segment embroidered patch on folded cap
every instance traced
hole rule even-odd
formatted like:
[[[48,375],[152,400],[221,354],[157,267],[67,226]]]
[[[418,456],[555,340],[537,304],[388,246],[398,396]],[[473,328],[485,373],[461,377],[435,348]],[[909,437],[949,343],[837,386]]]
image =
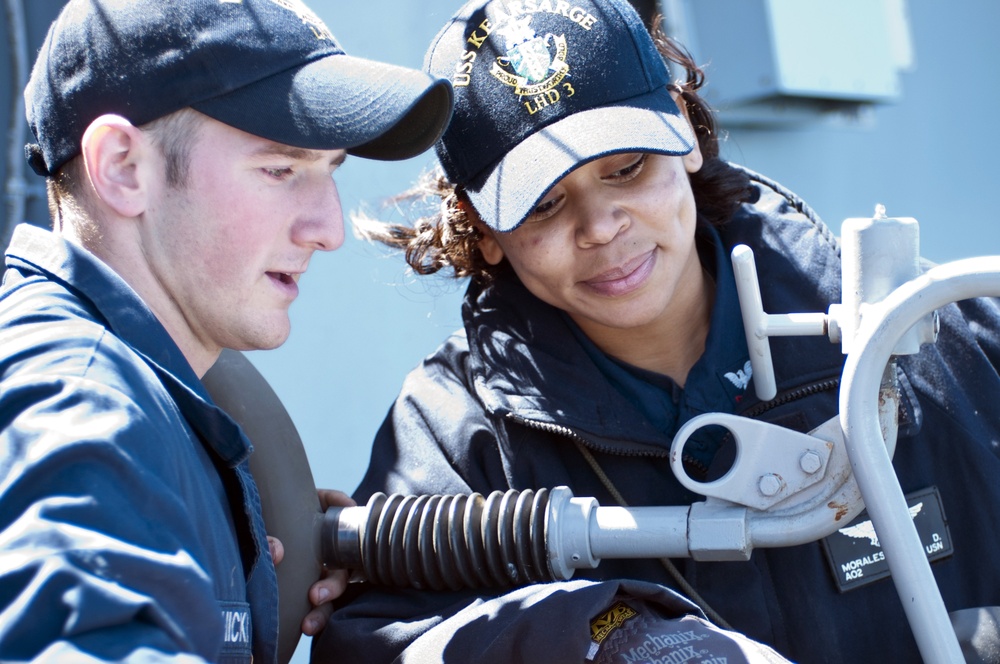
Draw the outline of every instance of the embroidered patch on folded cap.
[[[702,664],[779,664],[789,662],[770,648],[738,633],[720,629],[700,617],[690,615],[668,618],[642,600],[627,598],[616,601],[610,608],[593,619],[591,623],[591,644],[587,660],[599,664],[682,664],[686,662]]]

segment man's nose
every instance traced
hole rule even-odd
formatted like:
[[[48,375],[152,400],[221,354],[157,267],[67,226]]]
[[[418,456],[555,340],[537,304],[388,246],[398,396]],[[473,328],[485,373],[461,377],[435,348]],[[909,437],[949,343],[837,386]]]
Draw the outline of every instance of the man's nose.
[[[303,201],[309,208],[293,227],[293,241],[297,244],[311,247],[315,250],[332,251],[343,245],[345,235],[343,213],[338,190],[332,178],[326,178],[314,195],[307,197],[309,201]]]

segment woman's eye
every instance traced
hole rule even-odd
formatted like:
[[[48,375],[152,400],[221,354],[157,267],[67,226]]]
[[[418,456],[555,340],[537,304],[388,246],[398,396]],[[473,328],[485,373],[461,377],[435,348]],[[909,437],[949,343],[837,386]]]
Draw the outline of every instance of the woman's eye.
[[[527,221],[536,221],[547,218],[556,212],[559,204],[562,199],[561,195],[544,201],[533,209],[526,220]]]
[[[641,171],[647,159],[648,154],[644,153],[636,156],[634,160],[626,166],[620,169],[615,171],[605,178],[610,180],[627,181],[637,176]]]

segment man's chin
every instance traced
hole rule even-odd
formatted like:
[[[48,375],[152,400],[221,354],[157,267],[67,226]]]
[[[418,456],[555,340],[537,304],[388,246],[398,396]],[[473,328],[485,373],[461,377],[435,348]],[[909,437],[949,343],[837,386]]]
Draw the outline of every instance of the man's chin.
[[[244,331],[229,348],[240,351],[273,350],[283,345],[290,335],[290,323],[286,317],[283,324],[276,324],[269,326],[258,325]]]

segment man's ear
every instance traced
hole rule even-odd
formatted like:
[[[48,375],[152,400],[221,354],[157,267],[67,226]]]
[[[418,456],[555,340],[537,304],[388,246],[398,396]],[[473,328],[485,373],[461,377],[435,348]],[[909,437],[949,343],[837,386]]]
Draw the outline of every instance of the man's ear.
[[[692,126],[692,133],[695,137],[694,147],[690,152],[683,156],[683,161],[686,171],[690,174],[699,171],[703,164],[703,156],[700,149],[700,144],[697,138],[697,134],[693,131],[693,127],[687,107],[684,99],[677,90],[671,90],[671,95],[690,126]]]
[[[98,117],[87,127],[82,140],[82,151],[85,171],[99,199],[122,217],[136,217],[145,211],[147,191],[143,170],[150,151],[150,140],[143,132],[121,116],[108,114]]]
[[[496,232],[478,220],[474,222],[481,234],[481,238],[478,243],[478,247],[485,261],[489,264],[494,266],[499,264],[503,260],[504,252],[496,238]]]

